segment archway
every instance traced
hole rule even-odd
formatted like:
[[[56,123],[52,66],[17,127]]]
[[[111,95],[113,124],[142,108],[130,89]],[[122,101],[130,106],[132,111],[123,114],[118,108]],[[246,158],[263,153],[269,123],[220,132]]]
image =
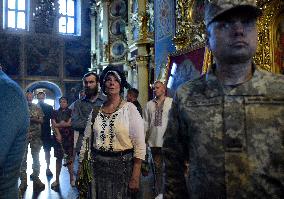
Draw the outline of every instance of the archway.
[[[58,101],[61,96],[62,96],[62,92],[59,86],[52,82],[46,81],[38,81],[34,82],[30,84],[26,87],[25,91],[33,91],[39,88],[45,88],[49,90],[53,93],[54,93],[55,99],[55,109],[59,108],[59,104]]]

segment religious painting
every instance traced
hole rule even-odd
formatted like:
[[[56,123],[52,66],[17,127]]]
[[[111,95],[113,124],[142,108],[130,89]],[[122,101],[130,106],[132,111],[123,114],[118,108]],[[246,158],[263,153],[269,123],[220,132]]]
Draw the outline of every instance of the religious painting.
[[[202,73],[202,71],[204,56],[205,49],[204,46],[197,46],[186,50],[180,51],[178,51],[168,56],[168,62],[165,73],[165,82],[167,85],[168,91],[168,95],[173,96],[177,88],[182,84],[189,80],[192,80],[199,77]]]
[[[273,48],[274,54],[274,58],[273,63],[275,66],[279,71],[279,73],[284,74],[284,9],[283,12],[279,15],[281,16],[276,17],[276,20],[274,26],[275,27],[274,32],[274,50]]]
[[[192,21],[192,22],[197,23],[199,23],[203,21],[204,19],[204,12],[205,6],[204,1],[196,0],[194,0],[190,3],[192,3],[190,10],[190,17]]]
[[[118,19],[114,21],[113,21],[111,25],[111,29],[110,30],[113,35],[120,35],[125,33],[125,29],[126,25],[125,21],[122,19]]]
[[[111,49],[111,56],[115,58],[122,58],[125,54],[127,49],[126,48],[126,43],[124,41],[120,40],[117,41],[116,40],[113,44],[112,42]]]
[[[127,12],[127,6],[124,0],[115,0],[111,3],[110,8],[110,13],[113,17],[124,16]]]

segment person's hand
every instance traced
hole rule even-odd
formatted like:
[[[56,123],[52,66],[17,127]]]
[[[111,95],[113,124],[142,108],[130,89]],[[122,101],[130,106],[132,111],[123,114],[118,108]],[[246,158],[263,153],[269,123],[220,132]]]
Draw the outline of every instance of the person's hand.
[[[82,171],[82,163],[79,163],[77,174],[77,178],[78,180],[80,176]]]
[[[62,138],[61,134],[55,134],[55,139],[56,137],[57,142],[62,143]]]
[[[59,122],[59,125],[62,126],[66,125],[66,122],[62,120],[62,121]]]
[[[130,192],[134,192],[135,193],[139,191],[139,177],[137,178],[133,177],[130,179],[129,186]]]

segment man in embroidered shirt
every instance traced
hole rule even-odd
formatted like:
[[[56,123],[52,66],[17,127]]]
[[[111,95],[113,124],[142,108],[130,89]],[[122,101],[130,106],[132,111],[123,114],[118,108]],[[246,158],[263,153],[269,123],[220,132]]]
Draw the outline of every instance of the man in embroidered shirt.
[[[163,158],[162,154],[163,138],[167,125],[168,121],[168,114],[171,107],[172,102],[172,98],[166,97],[166,88],[164,84],[160,81],[156,81],[154,84],[154,94],[155,98],[147,103],[144,111],[145,131],[146,142],[151,148],[152,155],[154,160],[156,175],[156,182],[155,186],[158,193],[161,194],[163,190],[163,177],[162,179],[163,171],[162,169],[163,165]]]
[[[169,119],[169,124],[165,136],[164,148],[166,168],[166,178],[164,198],[226,198],[230,199],[237,198],[284,198],[284,174],[283,170],[284,160],[284,76],[272,74],[268,72],[257,69],[253,63],[253,57],[256,51],[257,43],[257,18],[261,13],[254,0],[208,0],[205,5],[205,21],[208,37],[207,45],[212,52],[215,62],[208,73],[195,80],[187,82],[178,88],[175,96]],[[189,190],[187,190],[184,175],[184,161],[189,161]]]

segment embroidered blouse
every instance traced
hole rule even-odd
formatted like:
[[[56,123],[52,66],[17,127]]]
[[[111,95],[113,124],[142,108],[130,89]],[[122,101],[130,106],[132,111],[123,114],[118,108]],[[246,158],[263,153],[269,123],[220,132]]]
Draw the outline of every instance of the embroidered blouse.
[[[129,149],[134,149],[134,157],[144,160],[145,159],[146,149],[145,139],[144,132],[144,125],[143,120],[137,109],[133,103],[126,102],[122,107],[113,113],[111,115],[107,116],[100,110],[95,120],[93,128],[94,132],[94,142],[93,147],[98,150],[107,151],[123,151]],[[83,144],[80,151],[80,156],[79,161],[81,162],[85,153],[86,139],[91,137],[91,122],[92,112],[89,117],[85,131],[83,140]]]

